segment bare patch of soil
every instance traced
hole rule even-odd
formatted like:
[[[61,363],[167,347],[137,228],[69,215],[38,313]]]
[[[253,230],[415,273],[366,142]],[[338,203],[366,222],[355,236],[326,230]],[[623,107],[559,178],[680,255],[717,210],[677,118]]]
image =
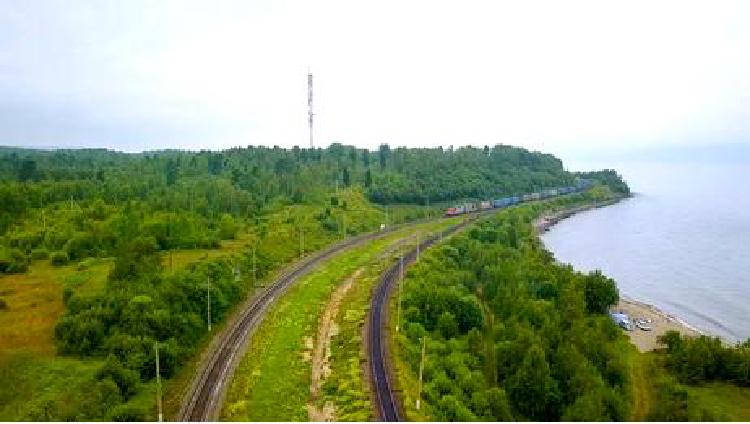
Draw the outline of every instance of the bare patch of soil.
[[[319,324],[315,342],[312,348],[312,368],[311,389],[312,400],[307,406],[309,418],[313,421],[335,421],[335,407],[331,402],[327,402],[321,409],[314,404],[319,395],[321,386],[330,373],[331,339],[338,333],[339,329],[335,321],[341,301],[358,277],[362,274],[363,270],[359,269],[335,290],[325,308]]]

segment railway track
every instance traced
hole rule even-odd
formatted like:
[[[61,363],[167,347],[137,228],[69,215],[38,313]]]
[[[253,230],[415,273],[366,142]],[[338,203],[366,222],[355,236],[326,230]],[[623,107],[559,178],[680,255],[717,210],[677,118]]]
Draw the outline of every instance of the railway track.
[[[374,291],[369,314],[367,336],[367,352],[371,382],[372,382],[376,413],[380,421],[403,421],[403,410],[394,391],[394,387],[392,367],[390,360],[387,334],[388,322],[388,300],[399,281],[399,261],[395,261],[382,275],[380,281]],[[437,239],[454,233],[476,220],[479,214],[493,213],[493,210],[476,214],[473,219],[462,222],[444,231],[440,234],[428,238],[420,243],[420,250],[424,250],[434,244]],[[416,249],[412,249],[403,259],[405,268],[416,260]]]
[[[368,241],[380,238],[404,226],[400,225],[384,231],[362,235],[339,243],[301,260],[280,275],[258,296],[249,301],[237,318],[228,326],[194,379],[191,389],[186,396],[179,414],[179,421],[217,421],[228,381],[237,365],[251,334],[275,300],[299,278],[310,272],[321,263],[347,249]]]

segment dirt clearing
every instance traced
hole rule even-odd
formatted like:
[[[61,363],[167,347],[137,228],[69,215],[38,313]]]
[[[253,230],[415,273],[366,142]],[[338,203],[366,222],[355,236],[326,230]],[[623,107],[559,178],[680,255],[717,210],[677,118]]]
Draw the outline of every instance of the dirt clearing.
[[[330,374],[331,340],[338,332],[338,326],[335,321],[341,301],[357,279],[362,273],[364,269],[359,269],[343,283],[337,287],[326,306],[320,321],[312,353],[312,374],[310,391],[313,399],[308,405],[308,413],[311,421],[335,421],[335,407],[328,401],[321,409],[315,405],[323,382]]]

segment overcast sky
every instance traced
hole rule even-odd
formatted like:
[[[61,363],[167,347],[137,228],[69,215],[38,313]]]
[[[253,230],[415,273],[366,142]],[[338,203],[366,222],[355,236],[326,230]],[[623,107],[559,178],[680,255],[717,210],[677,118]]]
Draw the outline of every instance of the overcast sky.
[[[554,152],[594,149],[624,149],[649,145],[733,143],[750,141],[750,2],[625,1],[553,2],[323,1],[52,1],[0,0],[0,144],[22,146],[98,146],[130,151],[164,148],[216,149],[239,145],[308,145],[306,70],[315,74],[315,136],[318,146],[338,142],[372,148],[383,142],[410,146],[512,144]]]

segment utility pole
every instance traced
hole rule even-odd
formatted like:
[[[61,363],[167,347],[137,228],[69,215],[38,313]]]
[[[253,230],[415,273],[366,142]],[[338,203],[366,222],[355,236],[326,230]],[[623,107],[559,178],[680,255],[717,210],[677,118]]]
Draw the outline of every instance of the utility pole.
[[[346,228],[346,216],[345,211],[342,215],[343,234],[343,238],[346,239],[347,235]]]
[[[404,271],[403,254],[403,250],[400,255],[400,275],[399,273],[400,280],[403,280],[404,276]]]
[[[397,320],[396,331],[399,332],[400,330],[400,320],[402,304],[402,296],[403,274],[403,250],[400,253],[400,267],[398,291],[398,303]]]
[[[309,136],[310,148],[312,149],[314,148],[313,137],[313,115],[314,117],[313,108],[313,74],[308,70],[308,110],[309,132]]]
[[[417,232],[416,235],[416,260],[418,263],[420,256],[420,239],[419,232]]]
[[[156,369],[157,391],[157,404],[158,418],[158,422],[163,422],[162,403],[161,385],[160,374],[160,364],[159,357],[158,342],[155,342],[154,346],[155,350],[156,360]]]
[[[416,409],[420,411],[423,377],[423,373],[425,360],[426,346],[426,336],[422,336],[422,345],[421,358],[419,370],[418,396],[416,403]]]
[[[253,287],[256,287],[257,282],[256,271],[256,250],[255,246],[253,246],[252,253],[252,257],[253,277]]]
[[[388,207],[389,206],[385,205],[385,221],[386,229],[388,226]]]
[[[211,307],[210,286],[210,276],[208,276],[207,279],[207,321],[208,331],[210,332],[212,327],[211,326]]]
[[[171,215],[172,214],[168,215],[168,237],[170,246],[169,247],[169,260],[170,272],[173,272],[173,252],[174,246],[172,246]]]
[[[304,234],[302,230],[300,230],[300,257],[301,259],[304,255]]]

